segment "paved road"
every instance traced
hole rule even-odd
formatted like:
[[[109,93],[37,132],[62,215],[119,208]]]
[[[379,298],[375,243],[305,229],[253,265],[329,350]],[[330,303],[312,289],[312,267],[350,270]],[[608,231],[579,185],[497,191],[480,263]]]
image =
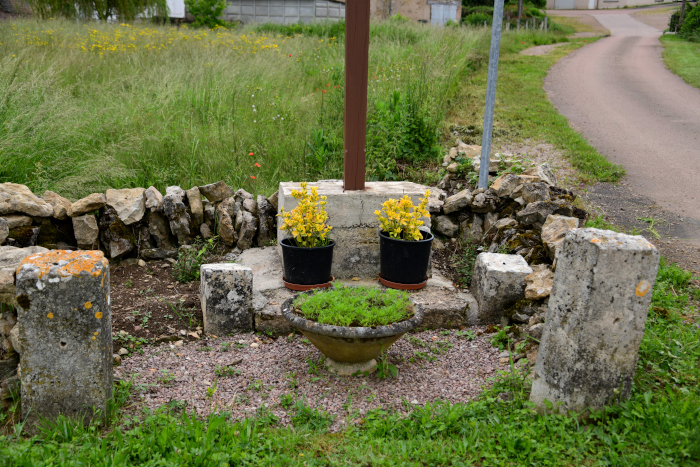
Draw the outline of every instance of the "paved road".
[[[592,14],[603,26],[611,31],[612,35],[580,49],[563,59],[553,67],[545,81],[545,89],[550,99],[576,130],[583,134],[597,150],[627,170],[627,181],[632,190],[653,200],[666,209],[682,216],[700,220],[700,92],[666,69],[661,58],[662,47],[658,39],[662,32],[637,20],[622,11],[602,11],[582,12],[576,11],[565,15]],[[689,237],[700,238],[700,232]]]

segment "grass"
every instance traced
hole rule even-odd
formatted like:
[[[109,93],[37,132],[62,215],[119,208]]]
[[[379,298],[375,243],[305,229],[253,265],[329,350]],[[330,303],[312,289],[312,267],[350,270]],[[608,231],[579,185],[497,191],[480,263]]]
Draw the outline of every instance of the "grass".
[[[663,35],[660,39],[664,47],[663,54],[663,58],[666,65],[671,71],[679,76],[690,85],[700,89],[700,42],[690,42],[674,35]]]
[[[37,193],[49,188],[73,199],[109,187],[155,186],[162,191],[168,185],[192,186],[224,179],[230,186],[270,195],[280,181],[341,178],[344,75],[344,42],[336,24],[299,28],[241,26],[233,30],[199,30],[160,26],[19,20],[2,22],[0,34],[0,180],[26,184]],[[395,176],[385,158],[409,154],[414,161],[435,156],[440,126],[463,76],[476,67],[487,51],[487,33],[481,29],[431,28],[389,21],[372,25],[370,53],[368,176],[380,179]]]
[[[479,399],[466,404],[451,404],[439,401],[410,409],[408,415],[380,409],[362,413],[354,409],[349,399],[345,427],[335,434],[327,431],[332,419],[322,411],[307,406],[303,399],[286,398],[279,408],[287,412],[293,425],[288,428],[277,428],[279,420],[268,408],[261,408],[253,418],[232,421],[225,412],[204,418],[168,408],[132,417],[112,418],[112,428],[101,431],[96,425],[85,428],[63,418],[32,438],[13,433],[0,438],[0,464],[18,466],[60,465],[65,466],[182,465],[220,466],[225,465],[498,465],[677,466],[696,466],[700,461],[700,335],[697,304],[700,294],[691,284],[691,274],[663,261],[653,291],[652,304],[639,354],[637,373],[630,399],[583,419],[573,414],[539,416],[528,401],[529,376],[517,370],[502,373]]]
[[[625,173],[621,166],[610,162],[588,143],[586,139],[569,126],[567,119],[558,113],[547,97],[543,87],[543,83],[549,69],[562,57],[581,46],[596,39],[582,39],[556,48],[547,55],[539,56],[522,56],[518,52],[533,45],[545,44],[557,39],[523,33],[517,38],[521,41],[505,40],[502,48],[499,69],[494,131],[494,142],[502,141],[507,143],[528,139],[548,142],[563,152],[578,170],[585,181],[618,181]],[[464,125],[481,125],[485,96],[486,70],[482,70],[473,76],[469,86],[464,87],[464,104],[451,117]]]
[[[407,293],[402,291],[388,289],[384,291],[378,288],[365,286],[351,287],[338,286],[326,291],[322,291],[307,295],[301,295],[294,301],[294,307],[307,319],[323,324],[358,327],[382,326],[406,320],[412,316],[411,301]]]
[[[568,34],[572,34],[578,32],[599,32],[589,24],[582,21],[577,17],[570,17],[560,16],[550,16],[550,21],[556,24],[562,28],[563,32]]]

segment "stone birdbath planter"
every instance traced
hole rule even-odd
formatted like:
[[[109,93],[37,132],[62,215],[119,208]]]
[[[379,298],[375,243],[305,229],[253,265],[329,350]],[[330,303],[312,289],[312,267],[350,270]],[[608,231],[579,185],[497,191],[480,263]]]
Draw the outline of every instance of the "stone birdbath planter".
[[[327,290],[317,290],[299,294],[286,300],[281,307],[286,320],[306,337],[323,354],[327,357],[326,366],[330,371],[339,375],[353,375],[373,372],[377,366],[376,359],[404,334],[414,329],[422,323],[424,316],[422,307],[411,300],[405,292],[367,287],[344,287],[340,286]],[[377,325],[373,323],[387,323]]]

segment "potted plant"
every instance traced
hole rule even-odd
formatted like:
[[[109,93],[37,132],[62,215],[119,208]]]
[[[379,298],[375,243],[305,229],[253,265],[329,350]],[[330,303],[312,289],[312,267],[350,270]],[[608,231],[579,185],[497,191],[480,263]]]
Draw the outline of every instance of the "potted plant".
[[[291,194],[298,201],[298,205],[289,212],[285,212],[283,207],[278,215],[284,220],[281,227],[290,236],[280,241],[282,250],[285,286],[291,289],[300,291],[330,286],[334,241],[328,238],[328,232],[333,228],[326,224],[328,217],[325,207],[327,197],[318,195],[318,187],[311,187],[310,193],[307,187],[307,182],[301,182],[301,190],[293,190]]]
[[[431,233],[420,229],[423,224],[422,217],[430,217],[427,207],[430,191],[426,190],[424,197],[420,199],[419,205],[415,206],[407,194],[401,200],[390,199],[382,204],[382,210],[375,211],[381,227],[379,234],[380,254],[380,282],[385,286],[398,289],[413,290],[423,288],[427,282],[427,272],[430,259],[431,245],[434,237]]]
[[[325,290],[317,290],[299,294],[286,300],[282,306],[283,315],[288,322],[302,333],[324,355],[335,362],[348,363],[372,362],[376,358],[404,334],[422,323],[424,315],[422,307],[410,299],[405,291],[385,290],[375,287],[348,287],[338,286]]]

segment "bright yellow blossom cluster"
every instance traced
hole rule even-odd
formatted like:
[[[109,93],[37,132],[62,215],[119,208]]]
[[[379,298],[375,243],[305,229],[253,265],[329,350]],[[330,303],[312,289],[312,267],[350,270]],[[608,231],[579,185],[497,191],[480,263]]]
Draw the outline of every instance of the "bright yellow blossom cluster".
[[[297,206],[289,212],[284,212],[284,208],[281,208],[278,216],[283,218],[283,223],[281,228],[291,235],[294,239],[296,246],[303,247],[318,247],[328,245],[329,241],[327,234],[333,228],[326,224],[328,217],[325,207],[326,203],[326,196],[319,196],[318,191],[318,187],[311,187],[311,194],[307,188],[307,182],[301,182],[301,190],[293,190],[291,194],[295,199],[299,200]]]
[[[381,211],[377,210],[375,212],[380,223],[382,230],[389,234],[391,238],[406,240],[421,240],[423,237],[419,229],[424,223],[420,217],[430,217],[427,207],[430,191],[426,190],[424,198],[420,198],[420,205],[414,206],[408,194],[399,200],[390,199],[383,203]]]

